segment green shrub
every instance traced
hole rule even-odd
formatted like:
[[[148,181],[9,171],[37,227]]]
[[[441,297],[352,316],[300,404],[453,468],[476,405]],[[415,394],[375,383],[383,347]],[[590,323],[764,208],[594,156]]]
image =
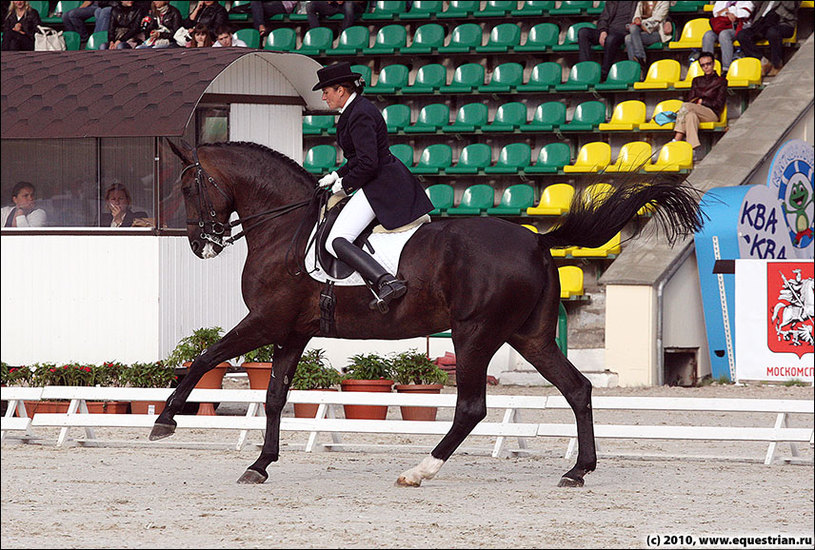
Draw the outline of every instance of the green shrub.
[[[3,385],[22,385],[30,382],[31,374],[31,370],[26,366],[13,367],[4,362],[1,362],[0,369],[0,379]]]
[[[332,386],[340,383],[341,377],[340,373],[332,367],[326,364],[326,360],[324,356],[324,350],[320,349],[310,350],[304,354],[298,363],[292,380],[291,389],[299,390],[326,389]]]
[[[133,387],[154,388],[164,388],[171,387],[172,383],[176,380],[175,369],[160,361],[155,362],[137,362],[130,365],[122,374],[120,379],[124,385]]]
[[[391,361],[395,383],[400,385],[411,384],[445,384],[448,380],[448,374],[427,358],[425,354],[413,349],[395,355]]]
[[[246,353],[243,357],[243,362],[261,362],[270,363],[273,361],[274,349],[274,344],[269,344]]]
[[[381,355],[374,353],[368,354],[358,354],[351,357],[351,363],[343,369],[344,373],[344,379],[362,380],[393,379],[392,365],[390,361]]]
[[[182,338],[166,360],[167,365],[174,368],[180,366],[185,362],[192,361],[204,351],[219,341],[224,330],[220,327],[216,326],[211,328],[200,328],[196,330],[189,336]]]

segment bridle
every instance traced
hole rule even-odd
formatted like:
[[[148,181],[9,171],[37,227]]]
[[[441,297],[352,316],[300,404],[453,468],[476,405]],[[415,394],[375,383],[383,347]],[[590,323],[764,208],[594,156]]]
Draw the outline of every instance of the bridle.
[[[198,220],[186,219],[187,225],[197,225],[200,230],[200,238],[221,248],[225,248],[246,235],[249,230],[265,222],[286,214],[310,204],[314,198],[289,204],[225,223],[218,221],[217,216],[206,186],[207,181],[230,203],[232,199],[202,166],[198,157],[197,149],[193,148],[192,152],[194,163],[187,166],[180,173],[177,181],[182,182],[184,174],[190,169],[195,169],[195,186],[198,197]],[[230,229],[238,225],[243,225],[242,230],[234,236],[223,238],[227,227]],[[248,220],[256,220],[249,225],[245,225]],[[205,212],[208,213],[209,219],[205,219]],[[319,187],[316,192],[320,191]]]

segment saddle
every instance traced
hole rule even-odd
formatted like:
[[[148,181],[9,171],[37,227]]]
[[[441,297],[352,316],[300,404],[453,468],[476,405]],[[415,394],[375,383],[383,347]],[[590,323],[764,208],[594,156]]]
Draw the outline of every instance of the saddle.
[[[348,196],[332,203],[330,199],[325,206],[327,210],[317,226],[315,235],[316,245],[316,258],[323,271],[329,276],[336,279],[345,279],[354,273],[354,269],[336,258],[327,251],[325,247],[329,233],[341,211],[350,199]],[[353,244],[362,248],[366,246],[371,254],[375,252],[368,239],[378,222],[374,221],[356,238]]]

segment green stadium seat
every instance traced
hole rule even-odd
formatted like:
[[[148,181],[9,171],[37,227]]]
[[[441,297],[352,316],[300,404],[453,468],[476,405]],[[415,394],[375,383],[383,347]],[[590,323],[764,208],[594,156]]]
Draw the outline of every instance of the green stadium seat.
[[[416,74],[413,84],[401,91],[406,94],[425,94],[438,93],[446,83],[447,68],[442,65],[437,63],[430,63],[419,67]]]
[[[63,37],[66,43],[66,51],[76,51],[80,50],[81,42],[81,38],[78,32],[74,31],[63,31]]]
[[[441,128],[444,133],[472,133],[480,130],[488,121],[488,108],[486,104],[480,103],[468,103],[458,108],[454,122]]]
[[[307,151],[303,165],[306,170],[315,174],[322,174],[329,173],[337,168],[337,150],[333,145],[323,144],[313,146]]]
[[[434,103],[422,107],[414,124],[405,128],[405,133],[433,133],[440,132],[443,127],[449,124],[449,106],[443,103]]]
[[[631,132],[637,130],[641,124],[646,123],[646,106],[644,102],[637,100],[627,100],[615,105],[609,122],[603,122],[597,127],[601,131],[624,131]]]
[[[527,208],[534,206],[534,188],[528,184],[521,183],[512,185],[505,189],[497,206],[486,209],[486,215],[507,216],[518,216],[525,215]]]
[[[363,13],[362,18],[364,20],[386,20],[399,19],[406,10],[406,3],[404,0],[396,1],[389,0],[387,1],[379,0],[375,2],[371,11]]]
[[[543,52],[551,48],[558,43],[560,29],[557,24],[550,22],[535,24],[528,32],[527,39],[524,44],[515,47],[515,52]]]
[[[533,68],[527,82],[518,87],[518,92],[544,92],[553,90],[555,86],[560,84],[562,80],[563,67],[558,62],[548,61],[537,64]]]
[[[712,3],[705,1],[698,1],[696,0],[690,1],[683,0],[670,3],[672,4],[669,11],[675,13],[695,13],[706,6]]]
[[[526,125],[527,117],[527,108],[525,104],[521,102],[510,102],[499,105],[497,109],[492,122],[482,127],[482,132],[514,132],[519,131]]]
[[[335,120],[334,115],[307,115],[303,117],[303,135],[326,135],[336,133]]]
[[[351,66],[351,71],[362,75],[362,78],[366,84],[366,87],[372,85],[372,69],[367,65],[356,64]]]
[[[296,33],[295,29],[286,27],[280,27],[274,29],[269,33],[264,42],[264,50],[288,52],[294,51],[296,48]]]
[[[429,19],[434,18],[444,10],[444,2],[440,0],[414,0],[410,8],[407,12],[400,14],[399,19],[403,20],[420,19]]]
[[[40,13],[42,22],[43,24],[54,23],[62,25],[62,16],[67,12],[73,9],[80,7],[83,1],[60,1],[56,2],[53,14],[53,17],[44,18],[42,13]],[[33,8],[34,2],[31,2]]]
[[[591,1],[562,1],[558,7],[549,10],[549,15],[554,16],[559,16],[576,15],[600,13],[595,11],[590,12],[587,10],[594,9],[593,2]]]
[[[410,45],[400,49],[400,53],[405,54],[427,54],[434,53],[444,45],[445,36],[446,36],[444,27],[436,23],[427,23],[417,28],[414,34],[412,42]]]
[[[435,184],[427,187],[425,191],[434,208],[430,213],[430,215],[444,215],[449,208],[453,207],[454,201],[454,188],[448,184]]]
[[[328,27],[315,27],[307,30],[303,36],[302,42],[299,48],[296,48],[295,52],[305,55],[316,56],[324,54],[333,47],[333,31]]]
[[[49,17],[50,13],[49,2],[47,1],[31,1],[29,3],[30,7],[38,12],[41,21],[43,25],[50,23],[52,18]],[[61,21],[58,17],[53,19]],[[3,14],[4,18],[8,12]]]
[[[564,166],[570,164],[571,160],[571,151],[569,145],[563,142],[553,142],[543,146],[540,150],[535,163],[524,170],[525,174],[544,173],[556,173],[561,172]]]
[[[409,70],[407,66],[400,64],[392,64],[384,67],[379,72],[376,84],[368,88],[369,93],[384,94],[393,94],[408,86]]]
[[[500,151],[495,165],[485,168],[485,173],[490,174],[508,174],[517,173],[522,171],[531,164],[531,148],[526,142],[518,142],[505,145]]]
[[[611,67],[606,80],[595,85],[594,90],[599,91],[626,90],[632,89],[635,82],[641,81],[641,66],[636,61],[626,60],[615,62]]]
[[[606,118],[606,107],[602,102],[594,100],[589,100],[577,105],[569,122],[560,126],[560,132],[577,131],[587,132],[595,130],[600,124],[605,122]]]
[[[376,35],[373,46],[362,51],[366,54],[394,54],[406,46],[407,32],[405,26],[398,24],[391,24],[380,28]]]
[[[510,16],[539,16],[547,14],[550,10],[554,8],[556,4],[554,0],[526,0],[522,2],[520,7],[510,12]]]
[[[366,26],[354,25],[343,30],[340,34],[337,46],[327,51],[327,55],[356,55],[362,53],[363,50],[369,47],[370,39],[370,31]]]
[[[186,0],[171,0],[170,4],[178,9],[181,14],[182,19],[188,18],[190,11],[190,2]]]
[[[484,85],[485,75],[485,69],[482,64],[474,63],[465,63],[455,69],[450,85],[442,86],[440,90],[441,93],[469,93],[474,92]]]
[[[481,26],[475,23],[462,23],[454,28],[450,34],[450,39],[448,44],[439,48],[438,51],[440,54],[461,53],[471,52],[481,45],[483,36],[483,32]]]
[[[404,104],[393,104],[385,107],[382,111],[383,117],[386,123],[388,133],[395,133],[404,132],[404,128],[410,125],[411,119],[411,110],[409,106]]]
[[[485,143],[472,143],[463,148],[456,164],[446,170],[446,174],[474,174],[483,173],[484,169],[491,164],[491,147]]]
[[[410,168],[414,174],[439,174],[451,166],[452,162],[452,149],[449,144],[441,143],[435,143],[426,147],[422,152],[416,165]]]
[[[102,44],[107,43],[108,39],[108,31],[100,31],[91,34],[88,40],[85,45],[85,50],[98,50]]]
[[[250,13],[233,13],[234,9],[242,5],[250,4],[250,2],[245,0],[233,0],[231,6],[228,16],[230,21],[235,21],[244,22],[249,20]]]
[[[260,48],[260,35],[257,29],[253,28],[241,28],[234,32],[238,38],[242,40],[246,43],[247,47],[255,49]]]
[[[555,90],[559,92],[565,92],[588,91],[601,81],[601,67],[600,63],[593,61],[585,61],[575,63],[570,70],[566,82],[556,85]]]
[[[527,209],[527,215],[538,215],[559,216],[569,211],[575,191],[573,186],[567,183],[558,183],[546,186],[543,191],[538,205]]]
[[[596,28],[595,23],[585,22],[581,22],[575,23],[568,28],[563,40],[560,44],[553,45],[552,50],[555,51],[578,51],[579,47],[577,41],[578,33],[581,28]]]
[[[481,53],[504,53],[512,51],[514,48],[520,45],[521,30],[519,24],[513,23],[500,23],[491,29],[485,45],[476,47],[476,52]]]
[[[566,106],[563,102],[557,101],[549,101],[541,104],[536,107],[531,121],[520,128],[522,132],[550,132],[558,128],[566,123]]]
[[[495,190],[491,185],[485,184],[476,184],[468,187],[464,191],[458,206],[448,209],[447,214],[452,216],[459,215],[465,215],[476,216],[481,214],[494,205],[494,198]]]
[[[474,13],[474,17],[504,17],[517,7],[517,0],[488,0],[484,7]]]
[[[413,162],[414,152],[412,147],[408,144],[394,144],[389,147],[391,153],[405,165],[409,168],[413,167]]]
[[[436,16],[443,19],[462,19],[475,14],[480,8],[480,0],[450,0],[447,4],[447,9]]]
[[[520,63],[514,62],[508,62],[496,66],[493,71],[489,83],[479,87],[479,92],[496,93],[504,93],[516,91],[523,83],[523,76],[524,68]]]

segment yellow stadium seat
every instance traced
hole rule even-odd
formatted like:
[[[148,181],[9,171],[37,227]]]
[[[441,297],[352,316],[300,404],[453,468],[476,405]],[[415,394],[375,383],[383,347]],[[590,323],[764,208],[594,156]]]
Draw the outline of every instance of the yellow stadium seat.
[[[675,83],[673,87],[680,89],[687,89],[691,87],[692,81],[695,77],[703,75],[704,73],[698,60],[695,60],[690,66],[684,79]],[[717,74],[721,74],[721,62],[718,60],[714,60],[714,69]]]
[[[797,25],[794,29],[793,35],[790,37],[782,39],[782,44],[795,44],[797,41]],[[769,46],[769,41],[765,39],[757,42],[756,43],[757,46]],[[739,47],[740,45],[739,41],[737,40],[733,42],[735,47]]]
[[[564,166],[562,170],[566,173],[576,173],[597,172],[603,169],[610,164],[611,149],[609,144],[604,142],[591,142],[583,145],[578,154],[574,164]]]
[[[594,248],[570,247],[566,252],[573,257],[607,257],[619,254],[621,250],[621,234],[618,233],[602,246]]]
[[[727,79],[729,88],[758,86],[762,84],[762,73],[761,62],[759,59],[751,57],[746,57],[734,60],[731,64],[726,77]]]
[[[625,143],[620,150],[616,162],[605,168],[604,172],[631,172],[641,170],[646,165],[651,162],[651,157],[653,153],[651,144],[645,141],[636,141]]]
[[[534,233],[539,233],[538,229],[533,225],[527,224],[522,224],[522,228],[523,227],[533,232]]]
[[[693,147],[686,141],[672,141],[665,144],[660,151],[659,156],[653,164],[645,166],[645,172],[677,172],[683,170],[689,170],[693,168]]]
[[[559,267],[558,272],[560,283],[560,299],[567,299],[584,294],[584,276],[583,271],[580,267],[568,265]]]
[[[681,72],[681,67],[679,62],[674,59],[659,59],[651,64],[649,68],[644,81],[634,83],[634,89],[667,89],[675,84],[674,83],[680,80]]]
[[[714,122],[700,122],[699,128],[702,130],[713,130],[726,127],[727,125],[727,105],[725,104],[721,114],[719,120]]]
[[[705,33],[711,29],[710,22],[710,18],[698,18],[687,21],[683,28],[678,41],[670,41],[668,44],[669,49],[700,49],[702,46],[702,39]]]
[[[681,107],[683,102],[677,99],[671,99],[667,100],[663,100],[656,105],[650,121],[639,125],[639,130],[667,130],[675,128],[673,122],[661,126],[654,121],[655,116],[662,112],[678,112]]]
[[[637,100],[623,101],[615,106],[609,123],[601,123],[597,126],[600,131],[632,131],[638,128],[640,124],[646,122],[646,107],[644,102]]]
[[[598,200],[601,203],[605,201],[608,196],[614,192],[614,188],[611,184],[599,182],[587,186],[583,192],[584,198],[584,202],[591,204]]]
[[[526,211],[528,215],[553,215],[558,216],[568,211],[575,191],[572,185],[565,183],[550,184],[543,190],[538,206],[530,207]]]

